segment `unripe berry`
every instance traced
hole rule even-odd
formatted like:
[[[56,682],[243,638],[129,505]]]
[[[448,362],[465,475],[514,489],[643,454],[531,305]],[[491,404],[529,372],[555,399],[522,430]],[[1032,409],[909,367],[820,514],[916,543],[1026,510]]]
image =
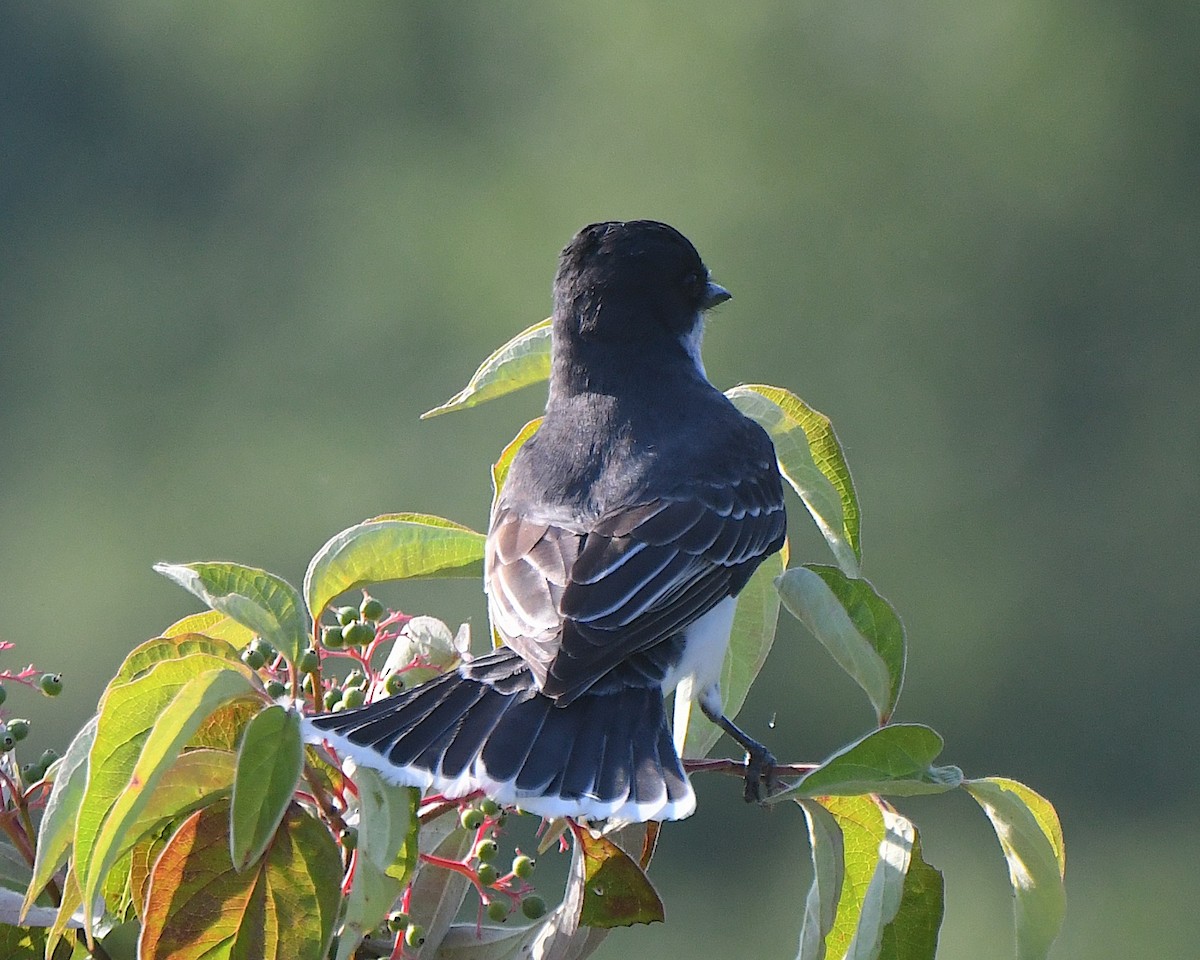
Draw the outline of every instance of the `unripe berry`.
[[[394,932],[398,932],[406,929],[410,922],[409,914],[402,912],[396,912],[389,915],[387,922],[388,929]]]
[[[312,673],[318,670],[320,663],[318,654],[315,649],[310,647],[303,652],[297,664],[297,669],[302,673]]]
[[[460,823],[463,828],[470,830],[478,829],[482,825],[484,818],[480,810],[474,807],[470,807],[463,810],[460,814]]]
[[[11,751],[16,745],[16,740],[12,735],[6,732],[0,738],[0,751],[5,752]]]
[[[505,904],[497,900],[492,900],[487,907],[487,914],[490,920],[497,922],[505,922],[508,917],[509,911]]]
[[[340,833],[340,841],[343,847],[347,851],[352,851],[357,848],[358,836],[358,831],[352,827],[347,827]]]
[[[382,603],[376,599],[372,598],[365,598],[359,608],[359,614],[362,620],[377,621],[383,617],[385,609]]]
[[[5,687],[0,683],[0,706],[4,703],[7,698],[7,691]]]
[[[347,626],[354,622],[358,619],[358,610],[351,606],[342,606],[336,612],[336,616],[339,623],[343,626]]]
[[[365,701],[365,694],[361,687],[351,687],[345,689],[340,700],[344,705],[345,709],[353,709],[364,705]]]
[[[277,699],[285,694],[287,689],[285,684],[278,680],[271,680],[265,686],[266,694],[273,699]]]
[[[479,804],[479,808],[487,818],[496,816],[500,809],[498,804],[490,798],[483,798]]]
[[[49,696],[56,696],[61,693],[63,686],[63,679],[61,674],[43,674],[40,680],[40,686],[43,693]]]
[[[305,674],[302,679],[301,684],[303,692],[310,694],[314,691],[314,674]]]
[[[477,859],[482,862],[487,862],[491,860],[495,857],[498,850],[498,845],[494,839],[486,838],[479,841],[474,850],[474,854]]]
[[[375,636],[375,631],[370,625],[361,621],[355,621],[343,627],[343,641],[348,646],[362,646],[371,642]]]
[[[384,690],[386,694],[390,696],[398,694],[404,690],[404,683],[402,675],[398,673],[392,673],[385,678],[384,685]]]
[[[525,855],[518,855],[513,860],[511,869],[513,874],[520,879],[527,879],[532,875],[535,864],[531,858]]]
[[[255,670],[261,669],[265,664],[265,658],[261,652],[253,647],[248,647],[241,653],[241,659],[250,669]]]
[[[44,774],[44,769],[38,763],[26,763],[20,767],[22,778],[27,785],[35,783],[41,779]]]
[[[55,762],[59,759],[59,754],[51,748],[47,748],[43,753],[39,761],[44,772],[47,769]]]
[[[278,656],[277,651],[271,643],[260,637],[251,642],[251,647],[259,652],[268,663],[272,661]]]
[[[496,868],[491,863],[481,863],[477,869],[477,877],[480,883],[484,886],[490,886],[496,882],[498,875]]]
[[[425,932],[422,925],[417,923],[409,923],[405,930],[405,944],[410,947],[417,948],[424,944],[425,940]]]
[[[530,895],[521,900],[521,910],[525,917],[531,920],[536,920],[544,916],[547,910],[546,903],[540,896],[534,895]]]
[[[324,693],[323,698],[323,705],[326,710],[331,711],[341,702],[342,696],[342,691],[337,688],[331,688]]]
[[[322,644],[328,649],[341,649],[345,644],[342,627],[338,626],[332,626],[326,625],[322,631]]]
[[[22,742],[28,735],[30,727],[30,722],[26,719],[15,718],[7,722],[7,731],[13,737],[16,742]]]

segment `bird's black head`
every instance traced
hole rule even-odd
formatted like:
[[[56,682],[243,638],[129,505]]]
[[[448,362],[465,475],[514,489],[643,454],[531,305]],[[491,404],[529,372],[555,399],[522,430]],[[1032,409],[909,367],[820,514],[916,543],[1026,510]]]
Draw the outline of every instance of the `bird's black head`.
[[[667,340],[682,341],[697,329],[703,311],[731,297],[729,293],[709,280],[709,272],[695,248],[678,230],[658,221],[601,222],[584,227],[563,250],[554,284],[555,334],[589,341],[636,344]]]

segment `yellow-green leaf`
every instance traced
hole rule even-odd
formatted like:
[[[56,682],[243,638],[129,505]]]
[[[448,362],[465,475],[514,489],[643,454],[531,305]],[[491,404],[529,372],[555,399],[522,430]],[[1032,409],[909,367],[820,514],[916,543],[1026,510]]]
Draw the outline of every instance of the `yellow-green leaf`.
[[[329,540],[311,560],[304,581],[304,598],[315,621],[335,597],[346,591],[369,584],[393,580],[429,578],[481,577],[485,536],[464,526],[439,517],[420,514],[405,513],[378,517],[350,527]]]
[[[261,569],[228,562],[200,562],[183,564],[158,563],[153,566],[156,571],[179,584],[205,602],[214,610],[226,614],[272,645],[294,663],[308,644],[309,631],[300,596],[294,587],[284,579]]]
[[[1005,856],[1014,893],[1014,918],[1018,960],[1044,960],[1060,931],[1065,913],[1065,847],[1060,823],[1052,804],[1022,783],[1005,778],[993,777],[966,781],[965,787],[981,806],[993,825]]]
[[[725,393],[743,413],[758,421],[772,438],[782,474],[800,497],[831,549],[839,565],[849,576],[857,577],[861,561],[859,506],[848,467],[829,418],[810,407],[790,391],[768,385],[750,384],[731,389]]]
[[[547,379],[550,371],[551,321],[546,319],[527,328],[493,352],[477,369],[465,387],[446,402],[421,415],[425,419],[456,410],[466,409]]]

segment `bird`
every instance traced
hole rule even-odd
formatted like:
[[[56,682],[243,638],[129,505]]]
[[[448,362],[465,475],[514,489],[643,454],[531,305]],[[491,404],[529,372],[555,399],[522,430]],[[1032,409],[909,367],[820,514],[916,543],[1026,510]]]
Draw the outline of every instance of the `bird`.
[[[770,436],[709,382],[700,354],[706,311],[730,299],[684,234],[660,221],[638,220],[590,223],[563,248],[554,281],[550,381],[544,419],[517,453],[492,509],[485,548],[484,578],[491,624],[502,644],[421,685],[358,708],[306,719],[308,734],[393,781],[457,798],[477,793],[541,816],[632,822],[679,820],[692,814],[697,802],[668,725],[665,698],[685,680],[703,712],[746,749],[746,799],[759,799],[776,760],[723,714],[719,682],[738,595],[761,562],[784,546],[786,514],[780,473]]]

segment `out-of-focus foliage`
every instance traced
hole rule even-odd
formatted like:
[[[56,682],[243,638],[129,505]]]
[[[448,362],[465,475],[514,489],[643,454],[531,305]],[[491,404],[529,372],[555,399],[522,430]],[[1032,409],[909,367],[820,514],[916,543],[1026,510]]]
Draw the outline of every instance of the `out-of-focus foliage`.
[[[234,557],[300,581],[296,558],[310,555],[332,529],[403,507],[484,525],[494,437],[511,435],[540,408],[538,390],[452,418],[416,421],[471,371],[480,351],[545,316],[556,250],[589,219],[655,216],[683,228],[734,297],[709,326],[707,364],[715,383],[784,382],[833,418],[854,467],[868,532],[869,577],[904,615],[911,659],[900,719],[922,718],[952,736],[952,754],[1032,783],[1055,800],[1072,840],[1071,911],[1057,956],[1186,955],[1200,936],[1193,903],[1200,834],[1184,802],[1200,781],[1178,749],[1194,713],[1195,495],[1200,217],[1196,6],[1182,2],[787,4],[231,3],[178,6],[135,0],[11,4],[0,13],[0,543],[0,634],[38,661],[67,665],[69,695],[30,707],[36,737],[62,751],[127,651],[191,606],[149,571],[162,558]],[[705,783],[699,812],[665,840],[655,865],[672,922],[647,932],[638,948],[669,958],[745,947],[731,912],[765,935],[760,955],[790,955],[793,935],[771,942],[772,879],[795,872],[770,823],[731,833],[736,791]],[[788,622],[741,718],[779,754],[821,756],[853,735],[859,717],[830,707],[859,694]],[[923,851],[948,878],[943,957],[1007,957],[1006,878],[977,870],[978,810],[964,808],[962,824],[922,832]],[[478,591],[455,586],[433,594],[445,619],[485,622]],[[793,529],[793,564],[822,557],[815,533]],[[599,955],[627,949],[617,933]]]

